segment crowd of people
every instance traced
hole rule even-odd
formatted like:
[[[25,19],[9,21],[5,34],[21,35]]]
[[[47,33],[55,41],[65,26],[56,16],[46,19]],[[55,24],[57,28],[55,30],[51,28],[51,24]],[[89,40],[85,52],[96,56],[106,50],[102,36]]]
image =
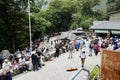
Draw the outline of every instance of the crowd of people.
[[[67,41],[64,43],[63,43],[65,47],[60,47],[61,45],[61,43],[57,43],[55,47],[56,49],[55,57],[59,55],[59,50],[63,48],[66,49],[62,52],[66,51],[64,52],[68,52],[69,51],[68,59],[72,59],[73,57],[73,53],[75,53],[75,50],[80,52],[81,63],[82,65],[80,66],[84,67],[84,66],[86,55],[90,56],[90,57],[94,55],[97,56],[100,52],[101,54],[103,49],[111,50],[115,50],[119,51],[120,49],[120,39],[116,37],[110,38],[102,38],[98,37],[100,38],[91,37],[87,37],[87,39],[79,38],[74,39],[76,40]]]
[[[49,53],[50,53],[50,49],[52,49],[50,45],[48,43],[50,41],[47,41],[46,44],[44,42],[40,42],[40,46],[38,42],[36,43],[38,44],[34,45],[34,51],[36,52],[31,53],[28,48],[25,49],[24,54],[19,49],[12,54],[7,58],[6,58],[3,56],[0,57],[0,69],[1,67],[0,74],[0,80],[12,80],[12,75],[10,74],[16,74],[14,75],[21,73],[25,73],[30,70],[37,71],[42,68],[42,57],[44,57],[46,61],[50,59],[51,57]],[[73,53],[75,53],[75,50],[80,52],[81,63],[82,65],[80,66],[84,67],[86,57],[87,53],[90,57],[94,55],[97,56],[99,52],[102,52],[102,49],[115,50],[119,50],[120,48],[120,39],[116,38],[117,37],[107,39],[107,38],[93,38],[88,37],[87,39],[80,38],[76,38],[75,40],[68,41],[70,40],[62,41],[54,41],[55,46],[54,44],[55,51],[54,55],[55,59],[56,57],[58,58],[62,50],[62,53],[69,52],[68,59],[72,59],[74,57]],[[52,43],[51,45],[53,45],[53,41]]]
[[[37,40],[33,42],[32,48],[32,52],[30,52],[29,48],[25,48],[25,50],[21,51],[19,49],[17,50],[13,53],[8,56],[3,55],[5,54],[0,55],[0,80],[12,80],[12,76],[15,75],[22,73],[27,73],[29,71],[34,70],[32,71],[37,71],[42,68],[43,65],[44,67],[44,61],[43,63],[42,57],[44,57],[45,61],[46,61],[50,59],[50,55],[49,53],[51,48],[48,42],[50,41],[46,40],[41,41]]]

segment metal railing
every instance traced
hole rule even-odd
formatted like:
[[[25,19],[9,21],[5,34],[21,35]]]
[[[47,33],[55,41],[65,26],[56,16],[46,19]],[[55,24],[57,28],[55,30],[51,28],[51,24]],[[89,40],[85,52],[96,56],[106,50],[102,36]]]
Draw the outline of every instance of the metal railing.
[[[98,76],[97,77],[99,80],[100,76],[100,67],[97,63],[90,71],[90,74],[93,72],[96,67],[97,67],[98,71]]]
[[[79,70],[78,71],[78,72],[73,75],[70,80],[75,80],[75,79],[81,72],[82,71],[86,71],[88,74],[87,78],[88,76],[88,80],[90,79],[90,75],[97,66],[98,71],[98,75],[97,78],[100,78],[100,66],[97,64],[90,70],[83,68]]]

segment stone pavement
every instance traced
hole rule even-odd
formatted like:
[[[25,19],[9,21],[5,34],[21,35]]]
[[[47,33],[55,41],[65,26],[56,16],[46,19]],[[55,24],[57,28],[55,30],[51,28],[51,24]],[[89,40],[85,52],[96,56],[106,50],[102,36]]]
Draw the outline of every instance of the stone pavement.
[[[68,53],[64,53],[59,56],[59,58],[52,59],[54,60],[52,61],[45,62],[45,66],[41,67],[43,68],[41,69],[40,70],[35,72],[33,71],[32,71],[18,75],[14,77],[13,76],[13,80],[70,80],[70,79],[76,72],[77,71],[67,72],[66,69],[69,68],[73,68],[75,67],[79,69],[81,68],[81,62],[79,56],[79,54],[80,50],[79,52],[75,52],[74,55],[73,59],[68,59]],[[90,57],[87,56],[85,64],[85,68],[90,69],[97,64],[101,65],[100,64],[100,56],[101,58],[100,53],[98,56],[92,55],[94,56]],[[83,72],[79,75],[83,75],[79,77],[80,78],[75,80],[85,80],[86,76],[87,75]]]

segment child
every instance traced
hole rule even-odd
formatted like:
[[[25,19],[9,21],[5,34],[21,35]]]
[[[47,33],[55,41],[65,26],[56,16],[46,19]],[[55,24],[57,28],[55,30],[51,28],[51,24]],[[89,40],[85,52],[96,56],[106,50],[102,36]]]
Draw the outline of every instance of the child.
[[[84,67],[84,65],[86,57],[85,50],[83,48],[80,54],[81,59],[82,67]]]

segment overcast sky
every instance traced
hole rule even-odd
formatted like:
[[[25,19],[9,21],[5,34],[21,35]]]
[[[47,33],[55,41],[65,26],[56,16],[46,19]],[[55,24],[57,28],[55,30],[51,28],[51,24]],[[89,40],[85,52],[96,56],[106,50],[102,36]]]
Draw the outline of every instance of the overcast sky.
[[[46,9],[48,6],[51,0],[47,0],[48,2],[48,4],[47,5],[43,5],[42,8],[42,9]]]

